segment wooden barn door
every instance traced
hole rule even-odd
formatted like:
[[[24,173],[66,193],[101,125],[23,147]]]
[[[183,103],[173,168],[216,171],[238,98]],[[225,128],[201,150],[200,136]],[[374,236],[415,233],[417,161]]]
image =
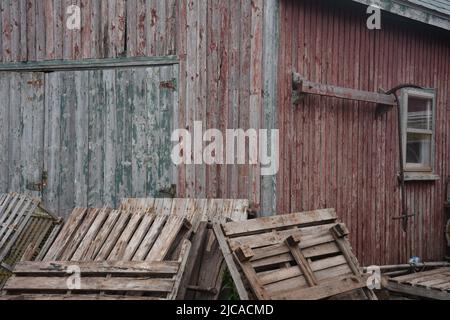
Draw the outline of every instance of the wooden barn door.
[[[43,161],[44,157],[44,73],[22,73],[0,72],[0,193],[13,192],[25,193],[34,197],[40,197],[41,193],[44,167]]]
[[[48,174],[47,186],[43,194],[44,204],[51,210],[66,217],[74,207],[100,207],[105,206],[116,207],[121,198],[156,196],[159,190],[167,188],[174,183],[174,168],[170,159],[174,111],[178,104],[176,85],[178,66],[166,66],[161,67],[60,72],[47,73],[45,80],[45,150],[44,167]]]

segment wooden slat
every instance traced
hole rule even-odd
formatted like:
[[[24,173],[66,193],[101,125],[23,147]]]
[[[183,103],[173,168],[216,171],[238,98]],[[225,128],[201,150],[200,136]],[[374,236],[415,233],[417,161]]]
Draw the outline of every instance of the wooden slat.
[[[180,262],[130,262],[126,261],[114,262],[91,262],[93,261],[83,262],[46,261],[44,262],[22,262],[16,265],[13,273],[17,276],[44,276],[48,277],[53,276],[62,276],[67,275],[67,269],[72,266],[78,266],[82,275],[94,275],[98,276],[102,275],[123,276],[143,276],[147,277],[154,276],[172,276],[178,272]]]
[[[85,277],[81,279],[81,290],[76,290],[72,289],[71,292],[84,291],[82,292],[91,291],[103,291],[107,292],[116,291],[139,292],[156,292],[167,293],[172,291],[174,283],[174,281],[169,279],[126,278],[128,277],[112,278]],[[13,293],[17,291],[23,292],[44,291],[67,291],[68,289],[67,282],[69,278],[63,277],[18,277],[14,276],[5,285],[4,290]]]
[[[229,237],[233,236],[235,237],[246,234],[256,233],[260,233],[278,228],[285,228],[295,226],[307,226],[311,224],[323,224],[333,222],[335,221],[337,217],[334,209],[327,209],[325,210],[320,210],[302,213],[262,218],[245,222],[232,222],[224,225],[224,229],[225,235]]]
[[[45,254],[44,260],[55,260],[63,251],[70,242],[73,237],[73,235],[78,228],[82,222],[84,218],[87,213],[87,209],[77,208],[73,210],[73,211],[67,222],[64,225],[58,236],[46,255]]]
[[[80,261],[84,260],[86,253],[93,244],[93,242],[98,233],[102,228],[105,221],[108,217],[108,215],[112,210],[104,208],[96,215],[95,219],[86,234],[83,240],[78,247],[71,259],[75,261]]]
[[[177,236],[181,229],[189,223],[184,217],[170,216],[167,221],[166,224],[162,230],[160,235],[154,244],[147,257],[146,256],[146,261],[161,261],[166,258],[167,255],[171,249],[174,242]],[[187,227],[190,228],[190,225]]]
[[[390,281],[388,284],[387,289],[391,291],[409,295],[431,299],[436,300],[450,300],[450,292],[447,292],[439,290],[435,290],[422,287],[414,287],[410,285]]]
[[[115,246],[117,242],[123,231],[126,227],[130,218],[130,212],[119,212],[119,218],[104,243],[99,252],[95,257],[95,261],[102,261],[106,260]]]
[[[287,293],[279,293],[273,297],[273,299],[280,300],[317,300],[326,298],[347,292],[365,287],[366,285],[365,283],[356,277],[343,276],[327,282],[322,283],[318,286],[286,292]]]
[[[75,252],[82,242],[86,234],[97,216],[100,209],[89,209],[83,222],[74,234],[73,238],[72,238],[68,244],[67,248],[63,250],[57,259],[60,260],[70,260]]]
[[[138,261],[145,260],[149,252],[160,234],[162,229],[163,229],[164,225],[168,218],[168,216],[164,215],[158,215],[155,219],[149,231],[141,243],[141,244],[137,250],[135,256],[133,257],[133,261]]]
[[[140,223],[143,217],[143,213],[141,212],[131,214],[131,219],[124,230],[114,246],[109,256],[108,255],[108,260],[113,261],[118,261],[122,260],[129,242]]]
[[[106,239],[110,234],[121,214],[120,211],[114,211],[109,214],[107,219],[103,225],[95,238],[92,242],[84,256],[84,260],[94,260],[97,255],[105,243]]]

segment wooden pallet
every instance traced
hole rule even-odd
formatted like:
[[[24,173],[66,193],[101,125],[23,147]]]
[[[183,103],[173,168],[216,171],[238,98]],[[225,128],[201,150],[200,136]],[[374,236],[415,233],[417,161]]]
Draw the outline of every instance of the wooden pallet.
[[[241,299],[245,300],[255,298],[262,300],[300,300],[304,299],[310,300],[331,298],[354,291],[360,291],[366,299],[376,299],[375,295],[367,288],[365,279],[362,275],[356,259],[346,238],[348,231],[344,225],[338,223],[335,210],[328,209],[302,213],[264,218],[237,223],[215,224],[214,230]]]
[[[178,299],[183,300],[214,300],[218,298],[221,288],[223,275],[226,267],[219,245],[212,229],[211,223],[225,223],[229,221],[243,221],[247,220],[247,211],[249,207],[249,200],[227,199],[173,199],[173,207],[177,209],[171,212],[172,215],[180,215],[186,218],[193,226],[193,233],[191,238],[192,248],[186,267],[186,277],[184,277],[179,290]],[[120,209],[151,211],[160,214],[162,214],[154,204],[160,200],[150,199],[123,199]]]
[[[436,300],[450,300],[450,268],[441,268],[439,269],[411,274],[394,278],[388,279],[388,290],[395,292],[412,296]]]
[[[29,259],[34,259],[37,255],[42,254],[46,251],[57,235],[62,225],[62,220],[50,213],[42,207],[39,200],[23,195],[14,193],[4,194],[0,196],[0,289],[11,273],[11,272],[17,262],[21,260],[26,256]]]
[[[137,263],[144,262],[150,264],[158,262],[177,261],[180,265],[176,274],[177,278],[173,288],[163,297],[172,299],[176,297],[189,252],[190,242],[186,243],[191,231],[191,225],[185,217],[178,215],[170,215],[172,208],[172,199],[161,199],[156,202],[160,212],[165,214],[156,214],[152,211],[123,211],[107,209],[94,209],[76,208],[48,251],[36,262],[27,265],[30,271],[41,269],[41,262],[81,265],[86,262],[95,262],[100,269],[103,262]],[[126,295],[132,294],[136,296],[136,290],[129,290],[129,286],[124,286],[123,290],[119,290],[120,286],[116,281],[117,291],[107,286],[105,290],[99,290],[105,282],[109,284],[109,278],[115,278],[116,272],[107,275],[106,280],[99,279],[99,286],[94,286],[87,291],[94,299],[98,299],[97,291],[113,292],[115,294],[122,292]],[[5,286],[8,295],[13,294],[13,298],[17,298],[15,294],[24,288],[16,287],[17,279],[22,279],[22,283],[35,283],[32,273],[24,279],[16,275]],[[39,288],[35,289],[40,291],[44,300],[48,292],[56,293],[60,290],[49,288]],[[149,296],[149,292],[145,290],[138,290],[143,296]],[[154,288],[150,286],[149,290],[154,294]],[[35,291],[32,287],[27,291]],[[37,276],[36,281],[42,281]],[[141,280],[135,279],[136,284]],[[151,272],[148,277],[152,276]],[[56,294],[55,298],[59,298]]]
[[[108,262],[75,262],[71,261],[57,262],[23,262],[18,264],[14,271],[14,275],[6,284],[4,288],[4,296],[0,299],[15,300],[45,300],[49,299],[66,300],[93,300],[154,299],[160,300],[165,299],[175,299],[184,270],[190,247],[190,242],[186,240],[183,245],[179,261],[142,262],[132,261]],[[74,276],[74,270],[79,273],[79,283]]]

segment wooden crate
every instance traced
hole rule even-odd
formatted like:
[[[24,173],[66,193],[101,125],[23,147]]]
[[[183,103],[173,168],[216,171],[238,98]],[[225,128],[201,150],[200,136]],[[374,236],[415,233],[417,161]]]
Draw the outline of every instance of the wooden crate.
[[[241,299],[245,300],[255,298],[262,300],[277,299],[307,300],[331,298],[357,290],[365,299],[376,299],[375,295],[366,286],[366,281],[361,272],[357,261],[346,238],[348,232],[344,225],[337,222],[337,217],[334,209],[327,209],[295,214],[256,219],[245,222],[233,222],[214,226],[216,235]]]
[[[388,279],[388,289],[391,291],[412,296],[436,300],[450,300],[450,268],[442,268],[424,272],[420,272],[394,278]]]
[[[247,213],[249,206],[249,200],[227,199],[173,199],[173,209],[170,214],[184,216],[193,226],[193,233],[191,237],[192,249],[186,267],[186,275],[183,280],[179,290],[178,299],[183,300],[214,300],[218,298],[222,284],[223,277],[226,267],[223,256],[216,238],[212,229],[212,223],[225,223],[229,221],[243,221],[247,220]],[[162,200],[150,199],[123,199],[120,209],[152,211],[162,214],[158,209],[157,203]]]
[[[44,253],[55,238],[59,231],[62,224],[62,220],[46,210],[41,205],[39,200],[28,197],[29,196],[14,193],[4,194],[0,196],[0,289],[10,275],[16,263],[23,259],[25,254],[28,259],[33,259]]]
[[[190,236],[191,225],[187,219],[180,215],[169,215],[172,208],[172,199],[161,199],[156,202],[159,214],[152,210],[142,211],[123,211],[106,208],[98,209],[76,208],[71,215],[49,250],[37,261],[19,265],[14,271],[14,275],[5,285],[3,299],[77,299],[124,299],[128,296],[148,298],[172,299],[176,297],[190,249],[190,243],[186,238]],[[64,275],[64,266],[81,266],[83,286],[78,290],[67,290],[65,278],[45,266],[60,266]],[[163,278],[151,268],[157,265],[172,266],[172,272]],[[121,271],[116,268],[108,268],[108,262],[127,268]],[[163,283],[164,292],[156,287]],[[143,278],[154,279],[146,282]],[[129,274],[125,279],[123,274]],[[147,289],[140,290],[147,285]],[[142,268],[136,272],[140,265]]]

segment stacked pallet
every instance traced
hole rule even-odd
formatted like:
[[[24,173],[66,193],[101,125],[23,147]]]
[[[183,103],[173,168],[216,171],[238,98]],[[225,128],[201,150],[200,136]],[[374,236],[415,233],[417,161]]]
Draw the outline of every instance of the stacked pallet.
[[[56,217],[41,206],[40,201],[21,194],[12,193],[0,195],[0,289],[10,275],[16,263],[24,258],[33,259],[42,255],[55,238],[62,224],[62,220]]]
[[[232,202],[221,200],[157,199],[147,199],[144,207],[132,206],[131,200],[127,200],[128,205],[121,206],[120,210],[102,209],[75,209],[54,243],[39,262],[23,262],[17,265],[13,276],[4,287],[3,299],[112,299],[116,300],[127,299],[174,299],[178,297],[180,289],[187,290],[187,285],[182,283],[183,278],[190,278],[192,269],[186,274],[191,245],[189,238],[202,227],[201,221],[205,215],[216,216],[226,212],[227,216],[233,214],[236,209]],[[197,230],[192,226],[197,223]]]
[[[450,300],[450,268],[441,268],[424,272],[420,272],[403,276],[392,278],[388,280],[388,290],[393,292],[407,295],[435,300]]]
[[[337,222],[337,216],[333,209],[264,218],[237,223],[233,222],[221,225],[215,224],[214,229],[219,243],[241,299],[245,300],[255,298],[262,300],[279,299],[300,300],[304,299],[309,300],[336,298],[349,293],[357,293],[358,297],[369,299],[376,299],[375,295],[366,287],[366,281],[362,275],[357,261],[346,238],[348,232],[345,226]]]

